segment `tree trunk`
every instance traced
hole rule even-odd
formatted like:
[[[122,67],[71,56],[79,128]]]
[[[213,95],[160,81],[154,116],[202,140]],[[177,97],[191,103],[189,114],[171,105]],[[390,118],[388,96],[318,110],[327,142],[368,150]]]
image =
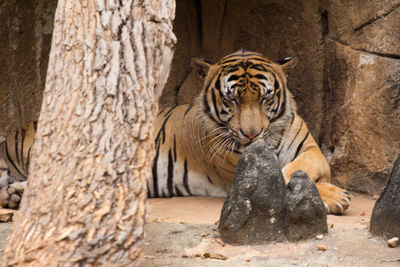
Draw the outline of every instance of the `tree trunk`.
[[[30,264],[35,266],[112,265],[124,266],[131,265],[140,255],[139,247],[143,232],[146,192],[146,180],[150,173],[150,162],[153,155],[152,138],[153,122],[158,108],[157,102],[168,75],[175,39],[172,29],[175,7],[175,0],[142,0],[124,1],[102,0],[95,1],[59,0],[56,16],[45,91],[36,139],[32,154],[28,186],[5,249],[2,265]]]

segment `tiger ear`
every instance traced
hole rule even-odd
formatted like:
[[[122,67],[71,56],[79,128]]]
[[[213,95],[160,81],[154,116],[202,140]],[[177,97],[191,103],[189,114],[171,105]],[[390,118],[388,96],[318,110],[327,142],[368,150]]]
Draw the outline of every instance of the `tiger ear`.
[[[206,76],[209,70],[212,65],[208,62],[205,60],[201,58],[196,57],[192,57],[190,63],[192,68],[199,71],[205,76]]]
[[[294,68],[297,65],[298,61],[296,56],[291,56],[293,57],[287,57],[283,59],[276,62],[277,64],[281,65],[282,69],[285,70]]]

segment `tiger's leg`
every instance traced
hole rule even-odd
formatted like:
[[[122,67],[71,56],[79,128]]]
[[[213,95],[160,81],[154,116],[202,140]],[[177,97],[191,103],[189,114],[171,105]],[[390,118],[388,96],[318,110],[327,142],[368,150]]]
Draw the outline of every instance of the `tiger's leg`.
[[[349,207],[350,201],[350,196],[347,191],[334,185],[330,184],[331,176],[329,164],[318,147],[312,146],[298,156],[294,161],[288,163],[281,169],[286,183],[288,183],[291,177],[296,170],[301,170],[305,171],[311,180],[315,182],[321,198],[326,208],[328,213],[341,214]]]

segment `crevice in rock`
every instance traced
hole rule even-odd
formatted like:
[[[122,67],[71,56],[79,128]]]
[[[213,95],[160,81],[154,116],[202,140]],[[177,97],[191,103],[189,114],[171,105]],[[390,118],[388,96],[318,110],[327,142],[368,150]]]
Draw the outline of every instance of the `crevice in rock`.
[[[224,2],[224,4],[222,16],[220,21],[221,23],[220,22],[219,35],[219,45],[221,45],[222,37],[224,22],[226,18],[227,9],[228,1],[226,0]]]
[[[393,59],[400,59],[400,55],[388,53],[379,52],[366,50],[366,49],[355,48],[353,47],[349,44],[343,41],[331,38],[332,37],[326,37],[333,41],[338,43],[342,45],[350,48],[356,51],[357,51],[370,54],[376,56]]]
[[[389,15],[391,13],[395,10],[400,7],[400,3],[399,3],[395,5],[394,5],[391,9],[381,14],[379,14],[375,16],[369,20],[365,22],[359,26],[353,29],[353,33],[355,33],[372,24],[376,21],[380,19],[382,19]]]
[[[200,0],[199,0],[195,2],[196,9],[198,21],[198,26],[199,38],[199,42],[200,50],[198,51],[202,51],[203,47],[203,19],[202,8],[202,4]]]
[[[319,7],[318,13],[319,11],[320,19],[320,23],[319,21],[321,28],[321,42],[322,44],[325,43],[326,37],[328,36],[329,32],[329,27],[328,12],[327,10],[320,8]]]

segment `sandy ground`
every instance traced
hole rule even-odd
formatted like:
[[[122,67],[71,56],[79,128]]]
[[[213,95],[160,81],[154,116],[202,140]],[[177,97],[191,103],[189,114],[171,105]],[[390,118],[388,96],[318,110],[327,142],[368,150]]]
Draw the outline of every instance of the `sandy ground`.
[[[322,240],[314,239],[293,243],[286,242],[257,246],[233,246],[216,242],[218,235],[215,223],[219,218],[221,208],[223,203],[223,199],[213,198],[189,198],[149,199],[149,213],[143,249],[145,255],[139,266],[352,266],[400,266],[400,247],[388,248],[386,240],[371,236],[368,230],[370,217],[375,200],[365,196],[355,195],[352,200],[352,204],[343,216],[328,215],[329,233],[323,236]],[[318,246],[326,247],[325,251],[319,250]]]
[[[233,246],[217,242],[218,234],[215,224],[218,220],[224,199],[196,197],[188,198],[151,199],[147,202],[149,211],[145,233],[145,239],[142,244],[144,256],[138,266],[296,266],[400,266],[400,247],[388,248],[386,240],[376,237],[372,237],[368,231],[369,220],[375,200],[365,196],[355,195],[352,200],[352,204],[343,216],[328,216],[329,233],[320,240],[312,239],[295,243],[284,242],[259,246]],[[0,253],[1,253],[11,225],[10,223],[1,223],[0,228]],[[326,246],[326,251],[319,250],[317,246]]]

